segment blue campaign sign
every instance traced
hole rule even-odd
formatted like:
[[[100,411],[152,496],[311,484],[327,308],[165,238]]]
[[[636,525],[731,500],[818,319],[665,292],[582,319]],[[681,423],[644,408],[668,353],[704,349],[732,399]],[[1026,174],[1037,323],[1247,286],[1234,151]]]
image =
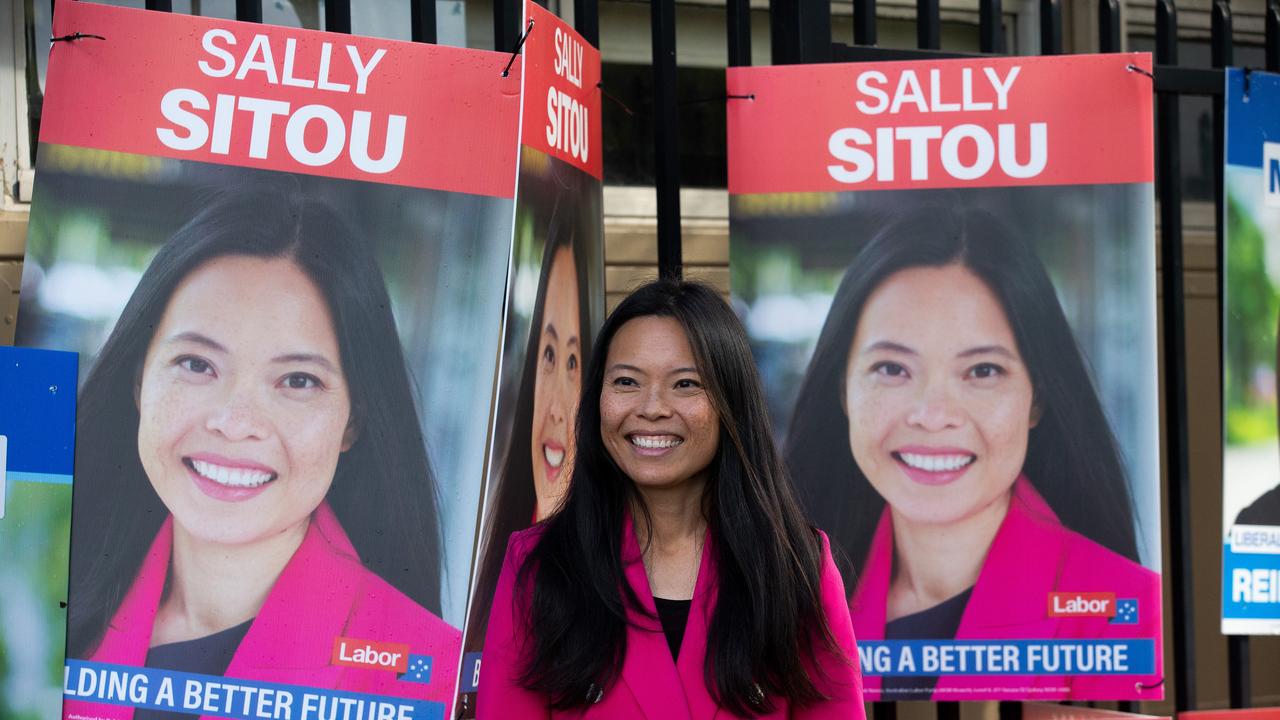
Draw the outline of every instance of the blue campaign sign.
[[[0,595],[0,657],[9,660],[0,664],[0,717],[58,718],[61,707],[61,668],[65,645],[66,596],[77,392],[77,355],[73,353],[0,346],[0,547],[3,551],[4,587]]]
[[[75,353],[22,348],[0,347],[0,435],[7,438],[7,470],[10,481],[35,481],[70,482],[73,469],[77,371],[78,359]]]
[[[1223,371],[1224,452],[1223,457],[1223,572],[1221,590],[1221,628],[1225,634],[1280,634],[1280,429],[1277,425],[1277,329],[1280,325],[1280,75],[1233,68],[1226,71],[1226,114],[1224,186]]]

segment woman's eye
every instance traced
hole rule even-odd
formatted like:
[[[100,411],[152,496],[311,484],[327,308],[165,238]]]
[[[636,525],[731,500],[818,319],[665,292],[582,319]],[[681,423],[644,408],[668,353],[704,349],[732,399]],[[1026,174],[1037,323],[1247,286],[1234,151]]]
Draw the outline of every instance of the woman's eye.
[[[556,358],[555,349],[550,345],[546,345],[542,353],[542,358],[545,363],[550,364],[554,364]]]
[[[895,378],[906,377],[908,374],[907,369],[902,365],[898,363],[890,361],[883,361],[875,364],[871,369],[873,373],[886,377]]]
[[[697,381],[689,378],[685,378],[677,381],[675,384],[675,389],[699,389],[703,386]]]
[[[192,356],[184,356],[177,359],[175,364],[190,372],[200,375],[211,375],[213,372],[212,364],[201,358]]]
[[[624,387],[634,387],[638,385],[636,381],[632,378],[624,376],[618,377],[612,380],[611,384],[615,386]]]
[[[987,379],[1001,376],[1005,373],[1004,368],[993,363],[980,363],[969,370],[969,376],[976,379]]]
[[[566,363],[567,369],[570,371],[575,371],[578,367],[578,360],[577,355],[571,354],[568,359]]]
[[[312,375],[305,373],[293,373],[286,376],[282,382],[283,386],[292,390],[303,390],[317,388],[322,386],[318,378]]]

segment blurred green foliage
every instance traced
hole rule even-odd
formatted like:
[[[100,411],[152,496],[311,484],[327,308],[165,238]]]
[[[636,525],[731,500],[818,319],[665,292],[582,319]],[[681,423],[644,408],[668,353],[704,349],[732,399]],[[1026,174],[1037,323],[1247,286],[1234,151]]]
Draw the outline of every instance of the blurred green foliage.
[[[1238,199],[1228,192],[1227,200],[1226,287],[1226,322],[1224,364],[1225,420],[1226,441],[1230,444],[1249,444],[1276,439],[1277,425],[1274,390],[1264,394],[1254,381],[1260,370],[1273,376],[1276,369],[1276,340],[1278,304],[1275,287],[1267,273],[1265,248],[1267,237]]]

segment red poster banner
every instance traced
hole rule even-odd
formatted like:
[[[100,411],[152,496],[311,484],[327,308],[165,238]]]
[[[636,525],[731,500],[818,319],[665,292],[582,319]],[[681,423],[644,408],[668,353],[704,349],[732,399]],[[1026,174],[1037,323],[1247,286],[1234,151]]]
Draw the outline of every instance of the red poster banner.
[[[76,93],[51,93],[44,103],[40,142],[501,197],[512,197],[516,156],[503,140],[516,134],[521,65],[515,62],[508,77],[500,77],[509,58],[506,54],[193,17],[176,34],[164,15],[78,2],[60,3],[54,25],[55,37],[81,33],[101,36],[53,44],[48,86],[78,88]],[[431,91],[404,93],[405,81],[409,77]],[[125,72],[104,72],[103,68],[131,68]]]
[[[979,58],[916,62],[864,63],[728,69],[729,188],[730,194],[863,190],[1132,183],[1153,181],[1152,104],[1151,59],[1147,53],[1058,57]]]
[[[602,128],[600,108],[600,53],[560,18],[530,0],[526,5],[526,23],[531,20],[533,25],[524,47],[525,65],[527,74],[523,115],[523,144],[558,158],[602,180]]]

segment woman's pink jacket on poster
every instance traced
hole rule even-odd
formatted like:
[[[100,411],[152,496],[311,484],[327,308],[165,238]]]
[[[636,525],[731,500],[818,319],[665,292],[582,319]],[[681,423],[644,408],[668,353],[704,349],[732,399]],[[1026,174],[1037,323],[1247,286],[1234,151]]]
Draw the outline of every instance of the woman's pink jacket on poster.
[[[495,595],[484,646],[477,709],[477,720],[578,717],[618,720],[698,720],[735,717],[715,703],[705,684],[703,675],[709,617],[716,599],[716,568],[710,538],[705,544],[688,621],[676,663],[659,622],[628,609],[625,658],[620,680],[604,690],[601,700],[585,709],[563,712],[550,710],[545,696],[521,688],[516,681],[521,665],[520,648],[527,638],[514,600],[517,570],[536,542],[541,529],[536,527],[512,535]],[[829,701],[809,707],[793,708],[781,703],[767,718],[798,718],[830,720],[865,720],[854,636],[847,611],[843,581],[835,567],[824,534],[821,586],[822,602],[833,637],[848,660],[824,649],[818,650],[822,673],[810,673]],[[629,516],[624,527],[623,550],[626,578],[648,612],[657,616],[640,550]]]
[[[303,541],[287,564],[232,658],[224,677],[439,702],[447,709],[453,701],[454,679],[461,643],[460,633],[364,567],[334,513],[325,503],[315,511]],[[169,567],[173,534],[171,517],[166,520],[146,556],[138,574],[89,662],[143,667]],[[336,637],[409,645],[412,654],[432,657],[431,683],[399,681],[395,671],[331,665]],[[76,716],[114,720],[131,720],[134,708],[66,699],[63,711],[64,719]]]
[[[1047,639],[1155,639],[1155,674],[1148,676],[941,676],[930,700],[973,700],[976,690],[1000,686],[1029,689],[1021,697],[1040,699],[1159,699],[1163,693],[1160,575],[1064,527],[1050,507],[1025,477],[1016,482],[1007,515],[998,530],[961,619],[955,639],[970,640]],[[886,602],[893,562],[893,528],[887,507],[874,535],[860,581],[850,604],[855,630],[862,641],[884,639]],[[1078,592],[1114,592],[1117,599],[1137,598],[1139,618],[1138,624],[1112,624],[1107,617],[1049,617],[1049,593],[1053,591]],[[880,677],[865,677],[868,700],[880,699]]]

